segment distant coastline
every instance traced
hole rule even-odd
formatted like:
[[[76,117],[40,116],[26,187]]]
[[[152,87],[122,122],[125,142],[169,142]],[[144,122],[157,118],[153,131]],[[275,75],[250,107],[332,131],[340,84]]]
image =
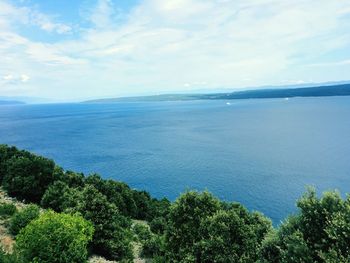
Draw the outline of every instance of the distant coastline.
[[[115,98],[98,99],[85,101],[82,103],[105,103],[126,102],[149,101],[177,101],[200,100],[220,100],[243,99],[252,99],[275,98],[309,97],[341,96],[350,96],[350,84],[339,84],[335,85],[329,85],[313,87],[290,88],[276,89],[267,89],[255,90],[241,91],[226,93],[198,94],[169,94],[146,96],[125,97]]]
[[[0,105],[16,105],[25,104],[25,102],[13,100],[0,100]]]

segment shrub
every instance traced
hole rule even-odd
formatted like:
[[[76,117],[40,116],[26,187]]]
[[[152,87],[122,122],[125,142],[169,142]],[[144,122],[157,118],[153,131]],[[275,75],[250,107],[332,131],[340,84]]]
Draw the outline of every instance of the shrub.
[[[34,155],[27,157],[17,157],[15,156],[7,161],[7,170],[5,175],[3,179],[3,186],[10,196],[18,197],[18,199],[24,200],[30,202],[39,203],[44,193],[47,188],[55,179],[54,172],[55,165],[53,161],[45,158]]]
[[[158,218],[154,218],[150,223],[150,230],[154,233],[159,234],[163,234],[165,230],[167,223],[165,218],[163,217],[156,217]]]
[[[164,236],[156,235],[152,235],[151,237],[143,241],[142,246],[142,257],[149,258],[160,258],[157,260],[160,260],[164,255],[165,250],[164,241]],[[162,262],[164,261],[159,261]]]
[[[50,208],[57,212],[62,212],[64,208],[63,205],[65,201],[65,193],[67,193],[69,189],[68,185],[65,183],[61,181],[56,181],[46,190],[43,196],[41,201],[41,205],[45,208]]]
[[[137,223],[133,225],[132,229],[135,234],[137,237],[137,238],[141,243],[151,238],[151,233],[149,227],[143,224]]]
[[[11,158],[15,157],[24,156],[28,156],[32,155],[28,152],[26,151],[21,151],[17,149],[18,148],[12,146],[12,147],[6,145],[0,144],[0,182],[2,181],[4,176],[7,174],[7,170],[8,162]]]
[[[16,253],[10,254],[6,253],[0,245],[0,262],[3,263],[26,263],[24,262],[18,258]]]
[[[91,223],[77,215],[61,214],[51,211],[50,211],[43,214],[37,219],[28,224],[19,234],[17,237],[16,250],[25,262],[56,263],[77,263],[86,262],[87,254],[87,245],[92,239],[94,229]]]
[[[76,173],[72,171],[68,171],[64,172],[62,170],[60,178],[59,176],[58,179],[59,180],[64,182],[70,187],[74,187],[72,188],[80,187],[84,187],[84,174],[80,173]]]
[[[20,231],[22,229],[27,226],[30,222],[38,217],[40,213],[40,208],[36,205],[30,205],[28,206],[22,210],[14,214],[10,221],[10,231],[13,235],[17,235]]]
[[[218,262],[256,262],[259,255],[258,251],[261,243],[264,237],[271,229],[271,222],[262,216],[261,216],[260,220],[253,220],[257,216],[250,213],[246,210],[243,215],[240,210],[231,209],[226,211],[222,210],[213,215],[203,219],[201,226],[201,236],[197,238],[200,240],[195,245],[195,251],[194,255],[203,263]],[[261,229],[263,232],[261,236],[261,233],[256,229]],[[220,253],[213,253],[213,251],[220,251]]]
[[[153,198],[150,203],[150,214],[149,221],[151,221],[155,218],[164,218],[168,215],[170,211],[170,207],[171,203],[167,198],[157,199]]]
[[[1,203],[0,206],[0,217],[4,217],[11,216],[17,211],[17,209],[15,205],[11,203]]]
[[[120,215],[115,205],[108,202],[107,198],[91,185],[86,186],[81,194],[81,200],[78,201],[77,206],[73,210],[82,214],[84,218],[92,222],[95,228],[95,232],[92,244],[94,253],[105,257],[112,260],[131,260],[133,256],[130,241],[131,243],[132,236],[130,231],[131,221]]]
[[[277,229],[273,235],[269,235],[264,241],[260,250],[261,256],[261,262],[271,262],[275,263],[282,262],[350,262],[350,258],[349,254],[350,248],[350,197],[348,196],[346,200],[342,199],[339,193],[335,192],[325,192],[322,197],[318,198],[314,189],[310,189],[297,203],[299,211],[295,216],[290,217]]]
[[[200,193],[191,191],[181,195],[171,207],[169,217],[168,224],[165,233],[165,237],[166,253],[167,259],[173,262],[200,262],[204,263],[217,262],[256,262],[258,259],[260,246],[265,236],[271,229],[271,221],[259,213],[250,213],[247,209],[240,205],[235,204],[223,206],[218,199],[207,192]],[[152,245],[152,239],[148,245]]]
[[[166,236],[167,249],[171,255],[172,259],[179,260],[188,254],[195,253],[193,252],[194,244],[201,238],[200,227],[201,221],[207,217],[215,214],[220,208],[220,202],[208,192],[198,193],[200,192],[190,191],[180,196],[170,208],[169,223],[167,227]]]
[[[93,186],[101,193],[106,196],[108,201],[116,206],[121,214],[132,218],[136,218],[137,208],[135,203],[133,194],[133,190],[131,190],[129,186],[124,183],[119,182],[111,180],[103,180],[98,174],[94,174],[89,176],[85,178],[85,183]]]

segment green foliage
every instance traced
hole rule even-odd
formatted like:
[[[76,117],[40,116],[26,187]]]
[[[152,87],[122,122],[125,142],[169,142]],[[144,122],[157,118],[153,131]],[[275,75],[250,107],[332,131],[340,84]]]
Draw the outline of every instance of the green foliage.
[[[194,262],[198,263],[215,262],[243,262],[276,263],[313,262],[327,263],[350,262],[350,196],[344,200],[338,192],[325,192],[322,197],[317,196],[315,190],[311,189],[297,202],[299,212],[289,217],[278,227],[273,229],[269,219],[257,212],[250,212],[240,204],[220,201],[209,193],[191,191],[181,195],[173,204],[166,199],[153,199],[147,192],[134,190],[125,184],[111,180],[105,180],[96,174],[86,177],[82,174],[64,170],[55,165],[53,161],[4,145],[0,145],[0,177],[4,188],[10,195],[26,201],[39,202],[45,208],[50,208],[56,211],[74,214],[78,212],[95,227],[94,237],[91,244],[94,253],[104,256],[108,259],[129,262],[133,259],[131,243],[133,237],[130,218],[148,220],[149,226],[135,224],[132,229],[143,248],[143,257],[152,257],[152,262]],[[50,221],[56,214],[52,212],[45,220],[50,226],[43,231],[38,224],[39,208],[33,205],[17,213],[13,205],[0,204],[0,215],[6,216],[14,213],[10,221],[10,230],[14,235],[24,228],[17,236],[20,246],[13,255],[6,255],[0,251],[0,262],[11,263],[28,262],[84,262],[86,255],[86,243],[92,238],[86,234],[78,248],[58,256],[55,261],[48,258],[51,250],[55,253],[64,248],[65,242],[54,245],[54,234],[59,238],[72,236],[53,231],[53,225],[65,232],[66,226],[63,221]],[[45,240],[43,234],[35,246],[22,236],[26,233],[39,238],[35,231],[42,233],[49,229],[54,232],[48,236],[48,246],[55,246],[50,248],[41,243],[41,239]],[[78,252],[81,248],[83,251],[78,260]],[[77,225],[68,223],[68,229]],[[67,256],[77,257],[68,261]],[[27,249],[28,244],[33,247]],[[20,259],[23,254],[25,259]]]
[[[75,211],[80,212],[84,218],[92,222],[95,228],[95,232],[92,244],[93,246],[93,251],[97,254],[113,260],[130,260],[133,258],[131,245],[132,235],[130,230],[131,222],[126,218],[120,215],[115,205],[108,202],[107,198],[91,185],[87,185],[84,189]]]
[[[178,198],[178,199],[171,207],[169,217],[169,221],[165,232],[167,253],[168,259],[174,262],[200,262],[204,263],[208,262],[257,262],[259,255],[259,249],[264,238],[271,229],[271,221],[265,217],[258,213],[251,213],[241,205],[233,204],[229,206],[223,206],[219,200],[207,192],[200,193],[196,192],[187,192]]]
[[[165,241],[164,236],[158,235],[152,235],[147,239],[143,240],[142,245],[142,257],[149,258],[154,258],[158,259],[154,262],[166,262],[164,257],[165,253]]]
[[[19,150],[15,147],[10,147],[6,145],[0,145],[0,181],[2,181],[4,176],[7,174],[7,167],[10,159],[13,158],[23,156],[28,156],[32,155],[28,152],[26,151],[21,151]]]
[[[151,237],[151,233],[149,227],[146,225],[138,223],[136,223],[132,226],[132,230],[136,236],[138,241],[140,241],[142,243],[146,240],[150,239]]]
[[[166,233],[166,242],[168,246],[167,248],[171,258],[179,260],[187,254],[194,255],[194,246],[199,240],[201,235],[200,228],[202,220],[215,214],[220,208],[220,202],[209,193],[207,192],[199,193],[194,191],[190,191],[180,196],[170,208],[169,221]]]
[[[14,156],[7,161],[6,173],[3,179],[3,186],[10,196],[16,197],[19,199],[24,200],[30,202],[39,203],[46,189],[54,180],[54,173],[55,163],[51,160],[41,157],[34,155],[28,156],[22,156],[18,157]]]
[[[40,211],[39,207],[36,205],[30,205],[28,206],[22,210],[14,214],[10,221],[10,231],[13,235],[17,235],[20,231],[22,229],[27,226],[30,222],[38,217],[39,217]]]
[[[167,224],[167,222],[165,218],[163,217],[155,217],[150,223],[150,230],[154,233],[159,234],[163,234],[166,228]]]
[[[222,210],[202,221],[201,226],[202,237],[200,237],[201,241],[197,244],[196,253],[197,262],[255,262],[258,258],[258,249],[264,237],[271,229],[271,222],[261,215],[255,220],[256,215],[250,213],[244,209],[244,215],[242,212],[235,209],[231,209],[226,211]],[[220,250],[220,253],[215,252]]]
[[[343,200],[338,192],[325,192],[321,198],[317,197],[315,190],[309,189],[307,193],[296,203],[299,208],[299,213],[293,217],[289,217],[274,233],[264,240],[261,250],[261,262],[350,262],[350,198]]]
[[[69,189],[68,185],[65,183],[61,181],[56,181],[50,186],[48,188],[45,192],[41,200],[41,205],[45,208],[50,208],[56,211],[57,212],[62,212],[64,208],[65,197],[65,193],[67,193]]]
[[[149,216],[148,220],[151,221],[156,218],[166,218],[170,211],[171,202],[166,198],[163,198],[159,200],[154,198],[153,198],[150,203],[150,213],[149,211],[150,216]]]
[[[3,263],[26,263],[24,262],[17,257],[19,256],[15,253],[10,254],[6,253],[5,252],[0,245],[0,262]]]
[[[135,202],[133,198],[133,191],[127,185],[123,183],[110,180],[103,180],[98,174],[94,174],[86,177],[85,183],[94,186],[100,192],[107,197],[107,200],[112,203],[118,208],[119,212],[125,216],[130,216],[128,217],[136,218],[136,214],[137,208]]]
[[[73,188],[84,187],[85,184],[84,179],[85,181],[84,174],[80,173],[76,173],[72,171],[68,171],[64,172],[62,171],[60,176],[57,179],[67,184],[68,186]]]
[[[58,214],[52,211],[50,211],[43,214],[37,219],[33,221],[22,230],[17,237],[16,250],[25,262],[56,263],[77,263],[86,262],[87,254],[87,246],[93,235],[93,227],[91,223],[85,220],[80,216],[76,215]]]
[[[11,203],[0,203],[0,217],[5,217],[12,216],[15,212],[16,214],[17,209],[15,205]]]

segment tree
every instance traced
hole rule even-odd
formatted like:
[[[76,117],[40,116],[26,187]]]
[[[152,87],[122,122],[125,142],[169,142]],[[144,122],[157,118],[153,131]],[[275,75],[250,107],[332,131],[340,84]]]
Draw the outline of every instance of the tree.
[[[40,211],[39,207],[36,205],[29,205],[22,210],[14,214],[10,221],[10,231],[13,235],[17,235],[20,231],[22,229],[28,225],[31,221],[39,217]]]
[[[87,185],[84,189],[81,195],[81,199],[78,203],[74,210],[81,213],[84,218],[92,222],[95,228],[95,232],[92,244],[94,252],[107,258],[107,259],[118,260],[132,260],[132,249],[130,244],[132,237],[130,230],[131,222],[126,218],[120,215],[115,205],[108,202],[107,198],[91,185]]]
[[[134,223],[132,227],[132,230],[136,236],[137,240],[141,242],[142,244],[145,240],[149,240],[150,239],[152,234],[150,230],[148,225],[143,224],[139,223]]]
[[[56,263],[77,263],[86,262],[87,254],[87,245],[92,239],[94,229],[91,223],[85,220],[79,215],[60,214],[50,211],[43,214],[37,219],[33,221],[22,230],[17,237],[16,242],[16,251],[25,262]]]
[[[25,156],[28,157],[31,155],[29,152],[25,151],[21,151],[17,149],[18,148],[12,146],[12,147],[2,144],[0,144],[0,183],[3,179],[3,178],[7,173],[7,171],[8,161],[13,157]]]
[[[53,172],[55,167],[55,163],[51,160],[41,157],[34,155],[29,156],[31,157],[17,157],[15,156],[8,160],[7,167],[7,171],[3,179],[3,186],[10,196],[16,197],[19,199],[24,200],[30,202],[39,203],[46,189],[55,179]]]
[[[57,179],[65,183],[70,187],[75,188],[84,187],[85,183],[85,181],[84,183],[85,178],[83,173],[76,173],[72,171],[64,171],[66,172],[62,172],[61,176],[58,178]]]
[[[15,205],[11,203],[0,203],[0,218],[3,217],[7,217],[11,216],[18,211],[17,210],[17,209]]]
[[[159,234],[163,234],[166,228],[167,222],[165,218],[163,217],[156,217],[158,218],[154,218],[150,223],[150,230],[154,233]]]
[[[166,232],[166,241],[169,257],[175,261],[190,255],[193,256],[195,253],[194,249],[195,245],[200,239],[201,236],[200,227],[202,220],[215,214],[220,208],[220,201],[207,192],[200,192],[190,191],[180,196],[170,208],[169,219],[169,223]]]
[[[243,207],[239,209],[221,210],[213,215],[206,218],[201,222],[201,236],[199,237],[200,241],[196,245],[196,262],[255,262],[258,258],[258,251],[261,243],[266,234],[271,230],[271,221],[260,214],[251,213]]]
[[[138,209],[135,203],[134,199],[133,190],[131,190],[129,186],[124,183],[113,181],[115,180],[103,180],[98,174],[94,174],[89,176],[85,179],[85,183],[93,186],[101,193],[106,196],[108,201],[116,205],[119,211],[122,215],[131,217],[136,218]]]
[[[343,200],[338,192],[325,192],[321,198],[318,198],[314,189],[310,189],[297,202],[299,212],[294,216],[289,217],[274,233],[264,240],[260,251],[261,255],[261,262],[344,262],[350,262],[350,258],[349,254],[350,248],[350,199]]]
[[[42,207],[46,208],[50,208],[57,212],[62,212],[64,208],[63,205],[65,201],[65,193],[69,192],[69,188],[68,186],[65,182],[59,181],[55,181],[53,184],[48,187],[43,196],[41,202]]]
[[[15,253],[10,254],[5,252],[1,246],[0,247],[0,262],[3,263],[26,263],[24,262],[17,257],[19,256]]]
[[[159,235],[155,235],[153,234],[147,239],[143,240],[142,245],[142,257],[151,258],[158,258],[158,260],[162,259],[164,260],[160,262],[167,262],[165,258],[164,259],[165,251],[165,245],[164,236]],[[154,262],[154,261],[155,260],[151,261]]]

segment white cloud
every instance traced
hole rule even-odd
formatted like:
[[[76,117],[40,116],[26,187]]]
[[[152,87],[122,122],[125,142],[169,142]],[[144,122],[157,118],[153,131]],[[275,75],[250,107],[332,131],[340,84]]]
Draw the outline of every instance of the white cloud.
[[[30,77],[26,74],[5,74],[0,80],[0,87],[2,87],[6,85],[14,86],[19,85],[19,84],[28,82],[30,79]]]
[[[27,82],[30,78],[28,75],[24,74],[23,74],[20,76],[21,82]]]
[[[346,60],[336,61],[320,63],[316,63],[307,65],[305,66],[314,67],[336,67],[341,66],[350,65],[350,59],[348,59]]]
[[[33,8],[25,7],[17,7],[10,2],[6,0],[0,0],[0,29],[10,29],[12,24],[16,24],[17,27],[19,23],[25,26],[31,25],[39,27],[41,29],[48,32],[54,32],[60,34],[65,34],[70,32],[73,29],[68,25],[61,23],[54,22],[52,18],[47,15],[40,12]]]
[[[267,0],[237,1],[209,0],[144,0],[121,19],[118,3],[111,0],[98,0],[95,7],[88,16],[93,26],[74,33],[70,25],[56,22],[47,15],[28,7],[17,7],[4,0],[0,0],[0,56],[5,60],[0,66],[0,72],[28,72],[31,87],[40,87],[45,96],[66,97],[128,95],[132,94],[165,92],[183,88],[196,90],[200,85],[209,88],[229,88],[281,83],[285,79],[306,79],[313,78],[317,82],[345,76],[345,71],[330,76],[330,71],[320,73],[311,70],[318,65],[326,67],[349,65],[345,57],[342,64],[322,63],[321,58],[336,50],[350,48],[350,38],[348,31],[350,19],[347,15],[350,9],[350,2],[340,0],[319,0],[316,9],[313,2],[308,0],[289,1]],[[23,37],[16,28],[27,23],[37,26],[46,32],[71,33],[72,38],[51,43],[39,42]],[[305,70],[305,65],[312,65],[309,70]]]
[[[12,80],[13,79],[13,75],[12,74],[8,74],[8,75],[3,76],[3,80],[7,80],[5,81],[9,80]]]

